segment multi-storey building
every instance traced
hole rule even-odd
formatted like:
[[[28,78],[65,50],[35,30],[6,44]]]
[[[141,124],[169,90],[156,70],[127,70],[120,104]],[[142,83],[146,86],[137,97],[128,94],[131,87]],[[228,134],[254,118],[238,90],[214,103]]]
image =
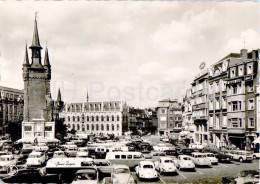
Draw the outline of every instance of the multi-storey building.
[[[229,55],[218,62],[211,66],[208,81],[209,85],[208,96],[209,121],[208,125],[209,133],[209,138],[210,142],[214,144],[218,147],[222,147],[227,145],[228,144],[227,139],[228,141],[227,134],[227,90],[226,85],[227,81],[227,77],[228,61],[232,59],[232,58],[236,58],[237,54],[231,54]]]
[[[80,133],[84,133],[100,135],[115,134],[113,135],[119,136],[123,135],[127,130],[127,107],[126,102],[122,101],[117,101],[95,102],[91,102],[87,101],[82,103],[72,103],[66,104],[64,109],[60,114],[61,117],[65,118],[65,123],[70,130],[73,129]]]
[[[178,100],[164,99],[166,100],[159,101],[159,103],[157,107],[156,106],[158,121],[158,135],[168,135],[171,133],[176,132],[180,132],[182,129],[182,104],[177,101]]]
[[[256,131],[257,130],[255,122],[257,118],[256,99],[257,98],[256,87],[259,83],[259,79],[258,64],[259,63],[258,50],[254,50],[248,54],[246,49],[242,49],[240,54],[238,58],[230,58],[229,63],[228,69],[227,90],[227,97],[228,111],[227,115],[228,117],[228,125],[227,130],[229,141],[229,145],[234,145],[241,149],[251,149],[251,144],[257,136]]]
[[[9,122],[15,122],[22,121],[23,119],[23,98],[24,92],[25,91],[16,89],[0,86],[0,92],[1,90],[0,97],[0,137],[6,136],[6,129],[8,125]]]
[[[206,70],[202,70],[195,78],[193,82],[191,83],[192,87],[192,96],[193,100],[192,111],[192,116],[195,127],[194,134],[194,142],[197,143],[207,143],[208,141],[208,80],[209,72],[207,68]]]

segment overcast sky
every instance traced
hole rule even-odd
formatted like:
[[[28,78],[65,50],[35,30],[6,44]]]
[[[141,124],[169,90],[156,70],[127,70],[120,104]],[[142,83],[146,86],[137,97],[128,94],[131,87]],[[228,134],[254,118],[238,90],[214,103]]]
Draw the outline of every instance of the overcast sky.
[[[259,5],[255,2],[159,2],[63,2],[0,2],[0,72],[1,78],[0,85],[14,88],[23,89],[22,68],[26,39],[29,47],[32,41],[34,18],[34,12],[38,12],[38,24],[40,41],[43,48],[42,57],[44,57],[44,50],[47,42],[52,70],[52,96],[56,98],[58,87],[61,87],[62,97],[65,102],[78,102],[86,100],[86,92],[88,88],[90,101],[111,100],[125,100],[132,106],[141,107],[156,106],[159,100],[165,98],[182,98],[194,77],[200,71],[199,64],[206,61],[208,67],[231,52],[239,52],[244,46],[244,36],[246,41],[245,45],[248,50],[259,48],[260,39],[259,32]]]

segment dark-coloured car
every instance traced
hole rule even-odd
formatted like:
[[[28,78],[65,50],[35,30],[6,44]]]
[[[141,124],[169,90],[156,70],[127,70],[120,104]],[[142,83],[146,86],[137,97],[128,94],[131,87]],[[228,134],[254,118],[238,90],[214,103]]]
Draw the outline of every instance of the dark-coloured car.
[[[218,162],[225,162],[228,163],[226,162],[230,163],[232,160],[233,159],[231,155],[230,156],[227,152],[221,151],[215,154],[215,155],[218,160]]]
[[[170,150],[166,150],[162,151],[166,154],[166,156],[170,157],[168,156],[173,157],[174,157],[178,156],[177,151],[176,149],[168,149]]]
[[[193,151],[194,153],[195,151],[195,150],[191,148],[179,148],[181,149],[177,149],[177,154],[180,155],[191,155]]]

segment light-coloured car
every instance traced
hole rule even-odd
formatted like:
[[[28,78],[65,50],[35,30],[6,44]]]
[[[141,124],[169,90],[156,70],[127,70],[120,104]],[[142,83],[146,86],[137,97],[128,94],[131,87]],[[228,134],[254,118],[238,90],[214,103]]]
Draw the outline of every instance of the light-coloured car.
[[[17,159],[13,156],[15,155],[4,155],[0,156],[0,172],[4,172],[7,171],[9,165],[10,166],[15,166],[17,163]]]
[[[195,170],[195,165],[191,159],[191,157],[187,155],[179,155],[175,161],[174,159],[174,162],[176,166],[180,171],[184,169],[190,169]]]
[[[159,170],[160,173],[175,173],[177,170],[172,158],[168,157],[163,157],[161,158],[157,161],[155,162],[155,166],[157,170]]]
[[[65,151],[55,151],[53,154],[53,158],[67,158],[67,157],[64,152]]]
[[[65,149],[65,154],[69,157],[76,157],[76,155],[78,151],[78,147],[75,145],[68,145]]]
[[[26,163],[27,167],[42,166],[46,160],[45,154],[41,152],[34,152],[30,153]]]
[[[113,184],[134,184],[136,183],[132,175],[128,166],[124,165],[115,165],[111,174],[111,179]]]
[[[214,165],[218,164],[218,160],[213,153],[204,153],[204,154],[210,161],[212,165],[216,164]]]
[[[137,176],[141,179],[154,179],[158,178],[158,175],[156,170],[155,167],[154,163],[151,161],[141,161],[136,168],[136,172]]]
[[[190,143],[189,146],[189,148],[197,149],[202,150],[204,147],[204,145],[197,143]]]
[[[91,167],[89,168],[85,168],[81,170],[79,170],[76,172],[76,176],[73,182],[71,183],[74,184],[98,184],[99,182],[98,171],[95,167]]]
[[[229,156],[230,155],[234,158],[232,159],[240,162],[249,161],[249,162],[253,160],[253,155],[252,153],[248,151],[237,150],[233,150],[229,152]]]
[[[170,149],[170,147],[164,144],[158,144],[154,146],[153,147],[154,151],[162,151]]]
[[[210,166],[212,165],[210,161],[204,154],[205,153],[194,152],[191,154],[191,158],[195,165],[198,166]]]

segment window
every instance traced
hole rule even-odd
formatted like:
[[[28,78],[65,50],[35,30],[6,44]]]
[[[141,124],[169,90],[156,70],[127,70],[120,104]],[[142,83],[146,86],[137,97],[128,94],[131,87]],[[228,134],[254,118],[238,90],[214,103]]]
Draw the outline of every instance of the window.
[[[45,126],[45,131],[52,131],[52,126]]]
[[[248,64],[247,67],[247,74],[252,74],[253,73],[253,69],[252,64]]]
[[[104,126],[105,125],[101,124],[101,130],[104,131]]]
[[[238,107],[237,106],[237,102],[232,102],[232,111],[237,111]]]
[[[239,74],[239,76],[243,76],[244,72],[243,71],[243,66],[239,66],[238,76]]]
[[[99,125],[97,123],[96,125],[96,131],[100,130],[99,129]]]
[[[118,114],[117,117],[117,121],[120,121],[120,118]]]
[[[107,124],[107,131],[109,131],[109,124]]]
[[[85,131],[85,126],[83,124],[82,129],[82,131]]]
[[[248,85],[248,90],[246,91],[250,92],[253,92],[254,90],[253,83],[252,83]]]
[[[229,119],[230,127],[233,128],[241,128],[242,126],[242,119],[240,118],[232,118],[234,119]]]
[[[112,114],[112,121],[114,121],[114,116]]]
[[[233,92],[232,90],[233,93],[231,94],[237,94],[237,86],[233,86]]]
[[[127,155],[127,159],[132,159],[132,155]]]
[[[75,121],[75,117],[73,115],[73,121]]]
[[[248,110],[254,110],[254,100],[253,99],[249,99],[248,102]]]
[[[233,101],[232,104],[232,110],[230,111],[240,111],[242,107],[241,102],[242,101]]]
[[[77,121],[80,121],[80,117],[78,115],[77,117]]]
[[[77,130],[80,130],[80,126],[81,125],[77,124]]]
[[[89,125],[87,123],[87,130],[89,130]]]
[[[92,131],[94,131],[94,125],[92,123]]]
[[[112,123],[112,131],[114,131],[114,125]]]
[[[165,109],[161,109],[161,114],[166,114],[166,110]]]
[[[115,155],[116,160],[117,159],[120,159],[120,155]]]
[[[73,124],[72,127],[73,130],[75,130],[75,124]]]
[[[121,155],[121,159],[126,159],[126,155]]]
[[[94,116],[91,117],[92,121],[94,121]]]
[[[254,118],[249,118],[248,121],[248,127],[250,128],[254,128],[255,127]]]
[[[109,121],[109,116],[107,116],[107,121]]]
[[[70,116],[68,116],[68,122],[70,122]]]
[[[89,116],[87,116],[87,120],[89,123]]]
[[[102,114],[101,119],[101,121],[104,121],[104,116]]]
[[[96,121],[99,121],[99,117],[97,115],[96,117]]]
[[[170,121],[173,121],[173,117],[170,117]]]
[[[235,77],[235,68],[232,68],[231,71],[231,75],[230,73],[231,78]]]
[[[118,123],[117,127],[117,131],[119,131],[120,127]]]
[[[24,131],[32,131],[32,126],[24,126]]]

